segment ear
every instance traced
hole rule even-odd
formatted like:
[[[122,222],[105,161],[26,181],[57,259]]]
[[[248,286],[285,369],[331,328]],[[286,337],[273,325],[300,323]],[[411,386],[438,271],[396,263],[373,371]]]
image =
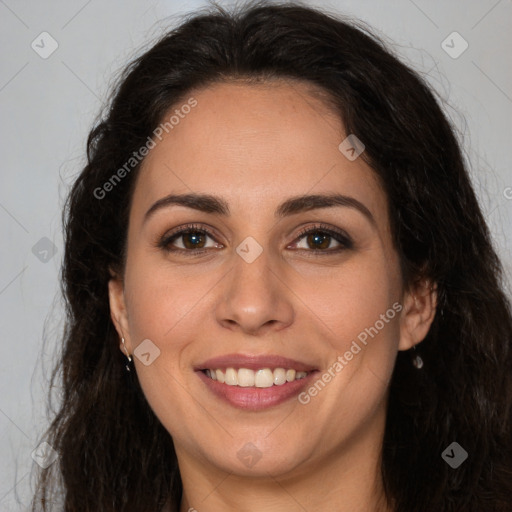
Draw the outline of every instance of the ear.
[[[126,353],[122,344],[121,338],[125,339],[126,350],[131,354],[132,353],[128,324],[128,318],[124,293],[124,283],[121,277],[111,271],[112,278],[109,281],[108,285],[109,291],[109,298],[111,318],[114,324],[120,338],[119,348],[125,355]]]
[[[405,293],[403,303],[404,306],[400,318],[400,335],[399,350],[407,350],[419,343],[426,337],[435,316],[437,301],[437,286],[433,285],[431,281],[427,279],[422,279],[415,282]]]

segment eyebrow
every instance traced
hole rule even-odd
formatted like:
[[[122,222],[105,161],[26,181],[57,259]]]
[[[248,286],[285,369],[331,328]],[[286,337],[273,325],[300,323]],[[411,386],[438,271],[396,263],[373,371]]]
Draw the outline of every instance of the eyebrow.
[[[276,210],[274,214],[276,218],[282,218],[296,214],[316,209],[335,207],[346,207],[354,209],[362,213],[373,226],[376,227],[376,221],[369,209],[363,203],[352,197],[339,194],[317,194],[315,195],[305,195],[292,197],[283,202]],[[144,217],[144,224],[156,211],[173,206],[181,206],[197,210],[205,213],[216,214],[223,216],[230,216],[230,211],[228,203],[220,197],[208,194],[188,193],[190,194],[170,194],[158,200],[149,208]]]

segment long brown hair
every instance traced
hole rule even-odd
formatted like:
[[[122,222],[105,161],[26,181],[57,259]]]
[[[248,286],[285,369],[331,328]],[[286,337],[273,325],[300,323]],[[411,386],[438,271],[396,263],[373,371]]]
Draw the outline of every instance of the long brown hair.
[[[409,353],[399,352],[391,384],[382,465],[386,494],[397,512],[512,511],[512,310],[503,289],[502,270],[469,178],[457,139],[436,98],[421,77],[399,61],[366,27],[301,5],[255,2],[229,12],[218,6],[190,17],[127,67],[119,81],[107,110],[90,134],[87,143],[87,163],[72,186],[64,211],[65,247],[62,280],[67,314],[61,357],[50,382],[62,381],[63,399],[45,438],[60,454],[58,462],[40,473],[32,510],[52,510],[52,497],[61,489],[65,512],[117,511],[156,512],[168,499],[178,511],[181,495],[181,482],[172,440],[147,403],[134,371],[128,373],[110,317],[108,295],[109,267],[122,272],[130,202],[139,165],[134,166],[100,198],[97,192],[153,134],[165,114],[194,88],[233,78],[301,80],[315,85],[330,98],[348,133],[355,134],[367,146],[363,156],[379,177],[389,200],[393,241],[400,257],[406,286],[418,277],[428,277],[438,285],[438,310],[430,332],[418,348],[425,366],[419,371],[412,367]],[[468,460],[455,470],[442,459],[441,452],[455,440],[470,454]]]

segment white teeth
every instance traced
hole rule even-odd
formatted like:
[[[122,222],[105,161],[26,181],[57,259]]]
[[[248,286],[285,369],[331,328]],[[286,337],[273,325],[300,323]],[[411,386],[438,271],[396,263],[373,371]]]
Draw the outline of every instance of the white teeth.
[[[238,384],[238,380],[237,373],[233,368],[228,368],[225,373],[225,378],[224,380],[225,384],[233,386]]]
[[[274,385],[281,385],[285,383],[286,381],[286,371],[282,368],[278,368],[274,370],[273,375],[273,381]]]
[[[231,367],[224,371],[219,369],[206,369],[205,374],[212,379],[231,386],[250,387],[266,388],[274,385],[279,386],[292,381],[305,378],[309,372],[299,371],[292,369],[277,368],[273,370],[266,368],[255,371],[245,368],[235,369]]]
[[[253,387],[255,384],[255,374],[253,370],[249,369],[242,368],[238,370],[238,385],[242,387]]]
[[[258,370],[255,374],[255,386],[262,388],[269,387],[273,386],[273,373],[269,368]]]
[[[290,382],[294,380],[295,380],[296,372],[295,370],[291,369],[290,369],[286,371],[286,379],[289,383]]]

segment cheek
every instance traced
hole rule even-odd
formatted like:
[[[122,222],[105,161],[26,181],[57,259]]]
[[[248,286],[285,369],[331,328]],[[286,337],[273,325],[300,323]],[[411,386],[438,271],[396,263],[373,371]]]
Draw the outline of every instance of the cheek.
[[[372,326],[400,297],[396,274],[383,258],[372,257],[365,260],[359,259],[339,268],[331,270],[316,278],[303,277],[302,281],[303,293],[306,298],[305,302],[332,333],[343,334],[342,338],[353,337],[366,328]],[[393,318],[397,316],[391,312],[389,316]]]
[[[360,382],[378,377],[381,382],[387,383],[392,371],[399,341],[400,289],[399,276],[393,266],[394,262],[375,253],[372,257],[356,259],[351,263],[325,274],[321,279],[316,279],[314,288],[310,286],[310,280],[304,279],[303,286],[308,282],[309,292],[306,296],[306,287],[301,293],[308,298],[305,301],[320,332],[328,344],[328,360],[326,364],[331,365],[341,355],[344,359],[343,380],[350,377]]]
[[[157,348],[158,357],[147,367],[135,358],[138,378],[148,400],[159,417],[165,416],[169,403],[169,396],[178,397],[183,395],[184,383],[182,378],[187,378],[190,372],[190,353],[194,348],[194,341],[197,337],[208,307],[209,293],[218,281],[218,275],[213,271],[204,273],[193,270],[182,271],[171,268],[168,262],[162,262],[153,257],[134,254],[126,267],[125,283],[130,339],[137,357],[137,347],[145,340],[150,340]],[[186,408],[180,414],[188,414]],[[176,399],[174,406],[179,406]]]
[[[203,280],[185,278],[176,273],[172,273],[152,263],[151,272],[141,272],[130,269],[149,268],[149,264],[144,265],[134,259],[131,266],[127,266],[126,281],[128,318],[137,376],[149,405],[160,420],[173,435],[180,435],[187,424],[191,411],[189,404],[190,395],[184,391],[186,387],[186,373],[191,369],[184,367],[189,359],[187,355],[194,328],[198,325],[193,319],[193,314],[197,312],[197,303],[209,288]],[[137,348],[142,341],[149,339],[157,347],[156,352],[158,356],[147,366],[137,358]]]
[[[145,338],[155,339],[155,343],[167,343],[170,338],[179,341],[173,333],[178,330],[183,334],[183,328],[187,326],[190,322],[183,322],[208,290],[208,279],[182,275],[178,272],[172,272],[162,265],[151,262],[145,264],[134,262],[130,268],[135,269],[147,268],[147,272],[132,271],[127,267],[126,283],[128,316],[130,325],[130,331],[135,345]]]

